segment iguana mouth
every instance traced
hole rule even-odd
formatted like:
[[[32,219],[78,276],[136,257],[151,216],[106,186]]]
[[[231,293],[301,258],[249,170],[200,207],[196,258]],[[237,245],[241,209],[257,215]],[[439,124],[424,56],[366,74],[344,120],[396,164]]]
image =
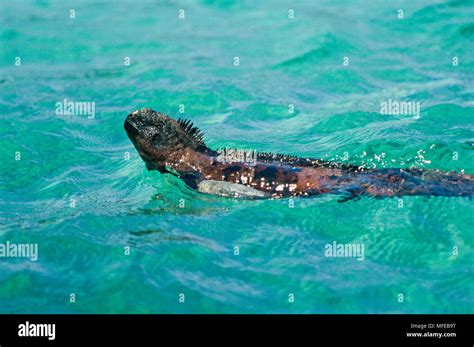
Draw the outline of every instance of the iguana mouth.
[[[124,127],[129,137],[131,137],[131,135],[135,136],[139,133],[137,128],[134,123],[133,124],[131,120],[129,115],[124,123]]]

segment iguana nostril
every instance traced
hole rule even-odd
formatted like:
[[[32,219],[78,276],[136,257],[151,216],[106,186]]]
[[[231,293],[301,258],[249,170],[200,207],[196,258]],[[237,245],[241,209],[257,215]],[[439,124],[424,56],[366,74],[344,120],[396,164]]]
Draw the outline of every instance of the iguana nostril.
[[[134,135],[138,134],[138,130],[136,127],[128,117],[124,123],[124,127],[128,135]]]

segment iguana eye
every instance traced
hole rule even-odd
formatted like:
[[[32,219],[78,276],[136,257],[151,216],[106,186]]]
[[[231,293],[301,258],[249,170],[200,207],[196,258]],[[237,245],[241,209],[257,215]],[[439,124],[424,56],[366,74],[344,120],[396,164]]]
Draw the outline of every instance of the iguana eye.
[[[160,135],[161,134],[155,134],[152,138],[151,140],[152,144],[156,147],[158,147],[162,145],[162,139]]]

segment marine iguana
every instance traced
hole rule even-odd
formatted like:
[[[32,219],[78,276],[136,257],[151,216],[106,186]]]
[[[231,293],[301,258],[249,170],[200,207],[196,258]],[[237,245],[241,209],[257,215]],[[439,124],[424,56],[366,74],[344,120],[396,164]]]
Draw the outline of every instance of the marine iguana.
[[[176,120],[164,114],[145,108],[131,113],[125,120],[124,127],[129,137],[149,170],[157,170],[162,173],[169,173],[182,179],[187,186],[200,192],[224,196],[250,198],[277,198],[293,196],[311,196],[331,193],[342,195],[342,202],[365,195],[377,197],[389,197],[411,195],[438,196],[457,196],[474,197],[474,176],[460,173],[431,170],[394,168],[368,169],[359,166],[308,158],[278,154],[252,152],[229,159],[225,152],[212,150],[205,145],[202,132],[188,120],[180,119]]]

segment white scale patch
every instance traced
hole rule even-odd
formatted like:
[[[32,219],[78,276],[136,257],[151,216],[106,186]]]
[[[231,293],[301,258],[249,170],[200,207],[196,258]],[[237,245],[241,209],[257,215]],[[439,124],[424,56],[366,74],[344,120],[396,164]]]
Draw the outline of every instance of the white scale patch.
[[[228,182],[212,180],[202,180],[198,185],[198,191],[204,193],[228,197],[253,198],[265,198],[269,197],[269,194],[247,186],[240,184]]]

